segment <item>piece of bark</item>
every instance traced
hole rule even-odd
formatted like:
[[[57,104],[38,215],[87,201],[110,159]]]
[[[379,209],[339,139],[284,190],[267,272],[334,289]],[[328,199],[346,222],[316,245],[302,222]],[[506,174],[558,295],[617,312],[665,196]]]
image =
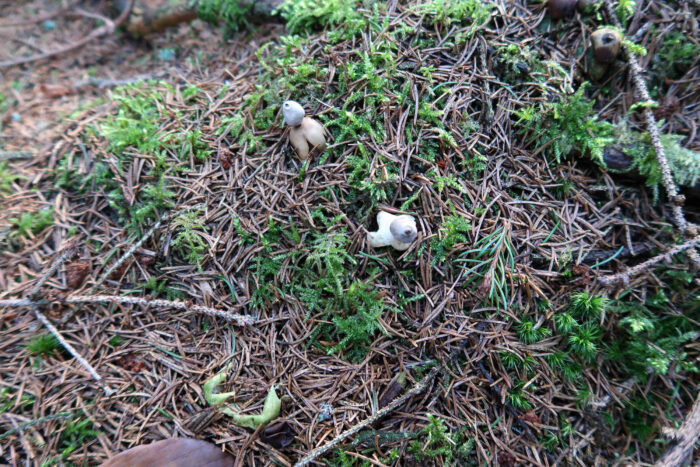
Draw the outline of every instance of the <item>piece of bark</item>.
[[[700,436],[700,394],[698,394],[691,410],[686,419],[678,430],[670,429],[664,430],[664,435],[671,440],[671,444],[664,455],[659,460],[655,465],[657,467],[676,467],[688,465],[693,461],[693,452],[697,441]]]
[[[144,445],[137,446],[122,452],[103,463],[100,467],[195,467],[199,466],[214,467],[230,467],[234,465],[234,458],[221,450],[221,448],[211,443],[200,440],[188,438],[171,438]]]

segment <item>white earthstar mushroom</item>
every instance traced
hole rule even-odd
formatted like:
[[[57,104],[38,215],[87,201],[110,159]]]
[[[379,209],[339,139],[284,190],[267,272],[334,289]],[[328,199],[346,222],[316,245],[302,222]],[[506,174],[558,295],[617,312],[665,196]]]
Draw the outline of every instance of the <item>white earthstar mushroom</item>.
[[[284,102],[282,108],[284,119],[286,124],[291,127],[295,127],[301,124],[302,120],[305,116],[305,112],[303,108],[299,103],[295,101],[290,100]]]
[[[394,249],[401,251],[408,249],[410,245],[417,237],[417,229],[415,220],[412,216],[406,215],[394,215],[384,211],[380,211],[377,215],[378,230],[375,232],[368,232],[368,241],[371,247],[377,248],[391,245]]]
[[[324,150],[326,143],[324,127],[318,121],[306,116],[303,107],[295,101],[285,101],[282,107],[285,123],[291,127],[290,132],[290,142],[295,149],[298,155],[301,160],[306,160],[309,156],[310,151],[315,149]]]

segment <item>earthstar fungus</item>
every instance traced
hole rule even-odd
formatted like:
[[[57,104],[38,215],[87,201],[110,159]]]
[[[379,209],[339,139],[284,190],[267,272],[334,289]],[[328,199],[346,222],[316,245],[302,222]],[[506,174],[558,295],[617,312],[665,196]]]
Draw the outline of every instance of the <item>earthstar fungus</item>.
[[[621,49],[622,38],[620,34],[616,29],[608,28],[601,28],[591,34],[591,43],[593,50],[593,54],[596,60],[601,63],[609,64],[615,61]]]
[[[291,143],[301,160],[307,160],[311,151],[315,149],[324,150],[326,145],[325,130],[323,126],[316,120],[305,116],[305,112],[302,106],[296,101],[289,100],[283,103],[282,110],[284,116],[285,122],[290,128],[289,138]]]
[[[371,247],[377,248],[391,245],[394,249],[401,251],[408,249],[410,245],[417,237],[417,229],[415,220],[412,216],[406,215],[394,215],[384,211],[380,211],[377,215],[378,230],[375,232],[368,232],[367,238]]]

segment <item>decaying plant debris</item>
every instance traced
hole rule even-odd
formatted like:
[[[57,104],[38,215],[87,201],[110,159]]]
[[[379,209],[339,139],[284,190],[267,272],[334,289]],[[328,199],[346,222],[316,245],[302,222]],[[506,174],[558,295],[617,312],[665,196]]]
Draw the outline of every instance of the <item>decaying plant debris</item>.
[[[224,446],[240,465],[312,463],[335,465],[409,465],[654,463],[668,447],[661,429],[680,426],[697,397],[698,282],[685,255],[697,246],[697,238],[673,228],[680,201],[668,204],[645,119],[650,110],[658,121],[672,174],[689,200],[697,178],[698,64],[697,4],[616,2],[627,46],[648,49],[640,59],[654,102],[638,104],[626,61],[618,57],[592,78],[590,37],[599,27],[616,24],[603,7],[553,22],[545,4],[470,0],[390,2],[335,0],[326,2],[284,2],[276,18],[285,24],[246,30],[240,17],[224,17],[225,30],[242,29],[225,42],[219,31],[198,21],[141,43],[115,34],[85,50],[24,68],[8,69],[1,88],[0,233],[0,334],[0,427],[0,457],[7,461],[98,463],[127,448],[170,437],[195,437]],[[272,385],[282,399],[279,426],[240,428],[206,406],[201,386],[230,362],[226,387],[243,415],[258,414]],[[290,145],[280,105],[289,99],[297,101],[330,132],[324,152],[301,162]],[[404,251],[370,247],[367,237],[380,210],[416,219],[417,239]],[[38,30],[36,39],[70,43],[66,19],[59,14],[21,25],[22,8],[10,6],[0,33]],[[86,363],[75,362],[36,320],[40,313]],[[34,41],[11,41],[4,61],[38,52]],[[688,201],[681,209],[691,228],[698,218],[697,207]],[[627,162],[623,169],[604,166],[617,151]],[[43,108],[66,109],[47,125]],[[86,21],[75,28],[88,34],[95,27]]]

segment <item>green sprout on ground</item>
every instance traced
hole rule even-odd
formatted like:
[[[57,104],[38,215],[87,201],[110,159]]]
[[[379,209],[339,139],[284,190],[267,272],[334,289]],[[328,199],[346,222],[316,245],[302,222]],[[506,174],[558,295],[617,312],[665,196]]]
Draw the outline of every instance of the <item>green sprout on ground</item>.
[[[455,262],[459,264],[463,264],[465,281],[465,287],[471,284],[477,285],[479,293],[486,296],[492,303],[501,308],[507,308],[509,300],[509,285],[512,281],[511,273],[514,268],[515,252],[509,237],[509,227],[499,227],[490,234],[480,239],[474,244],[474,248],[461,252]]]
[[[433,0],[418,4],[415,8],[417,13],[426,15],[432,24],[439,23],[443,24],[448,27],[454,23],[460,23],[467,22],[472,25],[468,31],[466,37],[469,38],[481,27],[487,23],[490,17],[490,12],[495,6],[489,3],[484,3],[479,0]]]
[[[287,28],[293,33],[306,33],[326,27],[338,27],[346,30],[342,37],[347,37],[355,34],[364,27],[366,23],[358,11],[358,2],[354,0],[327,0],[320,2],[312,0],[284,0],[276,11],[286,20]]]
[[[17,398],[17,393],[12,391],[9,387],[0,388],[0,415],[11,410],[18,412],[20,412],[24,409],[33,406],[36,397],[24,391],[18,401]]]
[[[31,355],[40,356],[47,356],[54,355],[56,351],[62,349],[61,344],[53,334],[46,334],[32,339],[26,346],[26,348]]]

